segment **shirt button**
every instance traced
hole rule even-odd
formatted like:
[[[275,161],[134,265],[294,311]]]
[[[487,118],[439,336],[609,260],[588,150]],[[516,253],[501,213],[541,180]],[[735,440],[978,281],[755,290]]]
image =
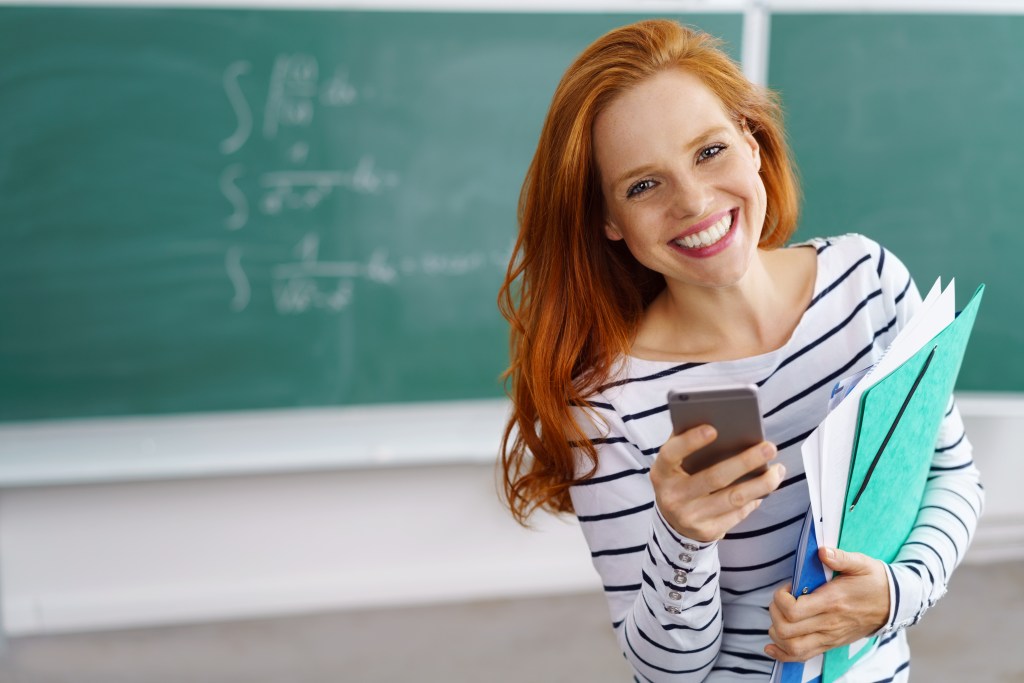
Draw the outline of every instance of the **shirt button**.
[[[693,558],[692,555],[685,553],[680,553],[678,559],[682,562],[687,563],[692,562]]]
[[[678,600],[682,599],[682,595],[681,593],[676,591],[673,591],[669,593],[669,595],[670,599],[677,600]]]
[[[666,612],[677,615],[681,614],[681,610],[678,606],[666,604],[664,607]]]
[[[688,579],[687,574],[680,572],[675,575],[673,582],[678,585],[686,585]]]
[[[695,545],[690,543],[683,543],[682,546],[685,550],[692,552],[696,552],[698,550],[698,546]]]

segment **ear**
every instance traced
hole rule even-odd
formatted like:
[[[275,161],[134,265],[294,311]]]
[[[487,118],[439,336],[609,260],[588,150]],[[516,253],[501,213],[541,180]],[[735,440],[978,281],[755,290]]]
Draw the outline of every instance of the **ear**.
[[[606,220],[604,227],[605,234],[608,239],[614,241],[622,240],[623,236],[621,232],[614,222],[610,220]]]
[[[752,152],[755,165],[759,172],[761,169],[760,148],[758,143],[745,119],[741,121],[741,127],[743,138],[750,148]]]

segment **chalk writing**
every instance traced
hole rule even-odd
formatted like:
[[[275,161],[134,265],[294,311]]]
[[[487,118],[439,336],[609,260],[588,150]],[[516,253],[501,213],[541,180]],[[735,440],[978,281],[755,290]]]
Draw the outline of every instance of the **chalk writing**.
[[[268,214],[276,214],[287,208],[311,210],[327,198],[335,187],[343,187],[362,194],[372,194],[398,186],[398,175],[392,172],[378,172],[373,157],[366,155],[361,158],[353,171],[279,171],[262,174],[260,184],[266,191],[260,202],[261,211]]]
[[[345,108],[374,97],[372,89],[357,87],[345,65],[332,66],[329,78],[321,79],[322,67],[316,58],[306,53],[278,54],[266,78],[267,92],[262,108],[262,121],[257,123],[247,95],[260,80],[249,60],[238,60],[228,65],[223,74],[223,89],[236,119],[234,130],[218,144],[222,155],[236,159],[223,169],[218,183],[231,211],[224,219],[224,227],[237,235],[255,218],[286,236],[293,226],[283,223],[290,212],[309,213],[328,203],[340,192],[353,193],[369,201],[390,201],[387,195],[401,184],[399,173],[379,166],[371,150],[353,150],[351,165],[334,168],[310,168],[312,124],[320,108],[329,107],[341,118]],[[312,311],[341,312],[352,304],[360,287],[372,286],[395,287],[402,278],[464,276],[486,269],[505,268],[507,255],[472,250],[461,253],[423,252],[394,258],[388,248],[374,247],[364,259],[322,259],[320,233],[345,231],[333,219],[329,224],[307,231],[305,235],[278,259],[273,256],[274,247],[260,246],[251,258],[242,244],[229,245],[225,259],[225,271],[234,293],[228,307],[241,314],[264,289],[269,274],[269,289],[277,313],[288,315]],[[256,168],[244,162],[241,154],[252,140],[254,129],[264,142],[280,149],[280,165],[270,169]]]
[[[252,114],[239,82],[239,78],[248,73],[251,67],[250,63],[246,61],[238,61],[229,66],[224,75],[223,82],[226,94],[237,118],[236,129],[232,135],[221,142],[220,148],[222,153],[226,155],[234,153],[243,146],[250,136],[252,128]]]
[[[353,104],[356,100],[358,96],[358,92],[355,88],[349,81],[347,68],[339,67],[335,72],[334,76],[321,88],[320,101],[329,106],[345,106]]]
[[[273,285],[273,291],[276,310],[280,313],[301,313],[313,308],[339,311],[347,307],[351,303],[354,289],[354,283],[347,280],[340,280],[336,282],[333,290],[324,291],[316,281],[308,278],[291,278],[281,281],[275,281]]]
[[[358,280],[380,286],[396,286],[403,277],[453,277],[462,276],[485,269],[503,268],[505,264],[495,260],[498,255],[475,251],[453,254],[428,253],[403,257],[394,263],[388,250],[382,247],[374,249],[367,260],[320,260],[320,236],[316,233],[308,233],[293,249],[295,260],[274,264],[270,270],[275,307],[280,314],[302,313],[314,309],[341,311],[354,301]],[[232,248],[226,261],[229,277],[235,288],[232,310],[241,311],[247,306],[251,294],[248,279],[241,264],[240,249]]]
[[[382,283],[391,283],[395,277],[394,269],[387,264],[387,252],[383,250],[375,251],[368,263],[348,262],[325,262],[319,260],[319,235],[312,233],[305,236],[295,250],[300,259],[296,262],[279,264],[272,269],[273,288],[276,308],[281,313],[296,313],[316,308],[340,311],[351,303],[355,287],[354,278],[365,278]]]
[[[233,247],[228,250],[226,261],[226,268],[228,276],[234,288],[234,296],[231,302],[231,309],[235,311],[242,311],[247,307],[251,296],[251,291],[248,279],[241,264],[241,253],[238,247]]]
[[[230,230],[238,230],[246,224],[249,214],[248,202],[246,196],[237,185],[237,181],[244,171],[244,167],[240,164],[234,164],[224,169],[221,175],[220,182],[221,191],[232,205],[233,211],[225,220],[226,227]]]
[[[281,125],[308,126],[313,120],[314,108],[312,100],[316,97],[317,91],[318,67],[317,60],[310,55],[280,55],[276,58],[271,76],[268,95],[265,106],[263,132],[266,138],[273,139],[277,134]]]

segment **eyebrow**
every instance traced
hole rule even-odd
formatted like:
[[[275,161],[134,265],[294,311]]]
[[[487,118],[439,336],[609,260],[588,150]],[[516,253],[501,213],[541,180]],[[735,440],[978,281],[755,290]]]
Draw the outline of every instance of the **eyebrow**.
[[[695,137],[686,147],[687,151],[703,145],[711,139],[729,130],[727,126],[716,126]],[[614,182],[613,187],[616,187],[633,177],[645,174],[651,168],[651,164],[645,164],[634,169],[632,169],[620,175]]]

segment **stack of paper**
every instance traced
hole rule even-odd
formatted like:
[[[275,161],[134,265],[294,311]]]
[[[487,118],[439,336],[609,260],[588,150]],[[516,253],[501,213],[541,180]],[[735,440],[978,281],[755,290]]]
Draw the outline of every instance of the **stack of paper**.
[[[921,502],[940,424],[947,407],[985,286],[980,286],[966,308],[956,316],[954,284],[942,290],[937,280],[919,310],[873,367],[836,383],[828,415],[801,447],[811,502],[804,533],[798,553],[794,581],[794,595],[806,594],[831,578],[831,572],[816,559],[817,547],[837,547],[891,562],[911,532]],[[851,667],[873,639],[865,639],[826,653],[802,665],[777,666],[772,681],[803,683],[819,679],[831,683]]]

